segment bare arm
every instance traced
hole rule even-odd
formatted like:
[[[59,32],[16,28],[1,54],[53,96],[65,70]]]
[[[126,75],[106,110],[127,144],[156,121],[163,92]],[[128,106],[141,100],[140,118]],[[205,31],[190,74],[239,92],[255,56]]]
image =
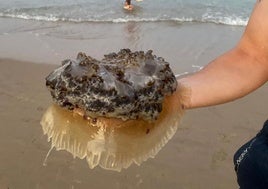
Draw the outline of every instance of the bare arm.
[[[268,0],[258,0],[253,11],[245,31],[241,39],[236,47],[217,58],[200,71],[187,77],[178,80],[179,83],[189,89],[190,93],[190,98],[186,101],[182,103],[186,108],[192,108],[201,107],[219,104],[231,101],[244,96],[253,91],[265,83],[268,79]]]

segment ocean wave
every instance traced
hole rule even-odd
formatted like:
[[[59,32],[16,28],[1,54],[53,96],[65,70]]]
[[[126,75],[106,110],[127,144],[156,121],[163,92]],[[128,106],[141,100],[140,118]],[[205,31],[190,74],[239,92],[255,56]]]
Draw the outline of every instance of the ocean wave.
[[[248,21],[248,18],[242,18],[241,16],[231,15],[227,16],[215,14],[211,14],[206,13],[202,15],[202,19],[201,20],[205,22],[210,22],[218,24],[232,25],[235,26],[243,26],[247,25]]]
[[[158,16],[154,17],[137,17],[133,16],[131,17],[127,16],[115,17],[116,18],[108,17],[98,17],[96,16],[92,18],[81,18],[63,17],[52,14],[38,15],[33,15],[25,13],[6,13],[0,12],[0,17],[5,18],[13,18],[29,20],[43,21],[52,22],[73,22],[77,23],[84,22],[107,22],[116,23],[139,22],[170,22],[170,21],[182,23],[188,23],[192,22],[201,23],[211,23],[228,25],[237,26],[244,26],[248,23],[248,18],[242,18],[238,16],[230,15],[232,16],[223,16],[204,14],[199,18],[185,17],[186,16],[178,17],[170,17],[170,18]]]
[[[0,13],[0,17],[7,18],[15,18],[29,20],[45,21],[48,21],[53,22],[60,21],[60,19],[52,15],[41,16],[40,14],[40,16],[36,16],[28,15],[24,13],[20,14],[8,14]]]

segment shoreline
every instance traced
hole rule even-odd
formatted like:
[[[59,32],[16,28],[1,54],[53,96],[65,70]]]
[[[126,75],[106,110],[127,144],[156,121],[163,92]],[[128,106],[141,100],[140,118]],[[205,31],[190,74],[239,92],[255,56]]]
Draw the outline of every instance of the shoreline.
[[[29,20],[11,19],[6,19],[0,18],[0,23],[2,27],[0,30],[0,44],[6,44],[0,46],[0,58],[7,58],[17,60],[28,61],[38,63],[45,63],[58,65],[65,59],[75,59],[78,52],[84,52],[88,55],[98,59],[102,59],[103,55],[113,52],[117,52],[121,49],[125,48],[129,48],[133,51],[140,50],[146,51],[152,49],[154,54],[164,58],[171,66],[175,74],[194,71],[203,66],[217,56],[233,47],[240,37],[245,27],[235,26],[230,26],[208,23],[186,23],[182,24],[173,22],[157,22],[148,23],[144,22],[138,23],[134,22],[124,23],[67,23],[41,22]]]

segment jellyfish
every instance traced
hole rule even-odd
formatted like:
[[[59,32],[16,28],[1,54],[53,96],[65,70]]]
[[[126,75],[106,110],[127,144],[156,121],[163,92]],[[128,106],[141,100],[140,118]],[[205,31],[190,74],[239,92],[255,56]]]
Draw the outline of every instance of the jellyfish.
[[[124,168],[128,168],[133,163],[139,165],[150,157],[153,158],[165,144],[169,141],[176,131],[183,113],[181,104],[181,100],[187,96],[183,93],[175,93],[178,88],[177,80],[168,63],[162,58],[152,54],[151,50],[146,52],[140,51],[133,52],[129,49],[122,49],[117,53],[112,53],[105,55],[103,59],[99,61],[83,53],[79,53],[75,61],[68,59],[63,61],[61,66],[49,74],[46,79],[46,85],[50,92],[54,103],[49,107],[43,116],[41,122],[44,133],[47,135],[52,147],[58,150],[66,150],[81,159],[86,159],[90,168],[99,166],[105,169],[119,171]]]

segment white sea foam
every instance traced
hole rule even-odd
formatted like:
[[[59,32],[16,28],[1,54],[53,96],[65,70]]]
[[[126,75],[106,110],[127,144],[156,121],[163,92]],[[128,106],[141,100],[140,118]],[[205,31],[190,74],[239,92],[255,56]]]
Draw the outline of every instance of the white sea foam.
[[[239,26],[245,26],[248,22],[248,18],[243,18],[240,16],[233,15],[227,16],[215,14],[214,15],[206,13],[202,15],[202,21],[205,22],[210,22],[220,24],[230,25]]]
[[[46,21],[51,21],[53,22],[61,20],[56,17],[52,15],[42,16],[41,15],[37,16],[29,15],[25,13],[17,14],[8,14],[0,13],[0,17],[16,18],[28,20]]]
[[[72,22],[109,22],[117,23],[136,22],[164,22],[173,21],[183,23],[195,22],[210,23],[221,24],[237,26],[244,26],[248,23],[248,18],[244,18],[232,16],[228,17],[229,16],[218,17],[220,16],[216,17],[208,15],[203,15],[201,19],[196,19],[189,17],[183,17],[179,18],[179,17],[172,18],[150,17],[146,18],[134,17],[130,17],[108,18],[70,18],[58,17],[54,15],[50,14],[46,15],[30,15],[25,13],[17,14],[10,14],[0,13],[0,17],[14,18],[30,20],[44,21],[53,22],[61,21]]]

